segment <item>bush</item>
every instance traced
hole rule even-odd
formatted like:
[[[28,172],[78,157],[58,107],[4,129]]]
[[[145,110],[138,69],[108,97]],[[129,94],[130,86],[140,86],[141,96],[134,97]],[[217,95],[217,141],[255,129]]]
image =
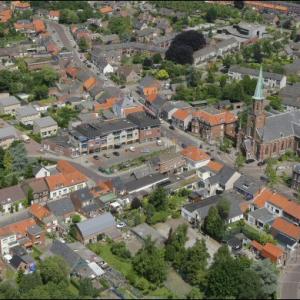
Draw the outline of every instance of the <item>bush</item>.
[[[158,211],[160,212],[155,212],[153,216],[150,218],[149,223],[151,225],[153,225],[160,222],[165,222],[167,220],[168,216],[169,215],[167,211]]]
[[[121,242],[117,243],[113,242],[113,244],[111,246],[111,252],[115,255],[122,258],[127,259],[131,258],[131,254],[127,248],[124,242]]]

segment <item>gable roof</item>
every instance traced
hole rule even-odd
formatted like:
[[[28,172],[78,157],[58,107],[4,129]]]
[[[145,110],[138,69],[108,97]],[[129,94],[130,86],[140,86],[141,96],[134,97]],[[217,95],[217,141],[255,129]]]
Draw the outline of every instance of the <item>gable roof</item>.
[[[190,112],[187,111],[182,109],[177,109],[175,113],[172,115],[172,119],[173,118],[183,121],[190,116]]]
[[[36,120],[34,120],[34,124],[41,128],[46,128],[52,126],[56,126],[57,124],[57,123],[51,116],[47,116]]]
[[[115,222],[114,217],[110,214],[112,213],[105,213],[101,215],[99,215],[91,219],[88,219],[82,222],[76,224],[77,227],[83,237],[86,237],[100,233],[102,233],[114,226],[115,226]]]
[[[26,198],[26,196],[20,185],[17,185],[9,187],[3,188],[2,188],[0,192],[0,204],[3,205],[9,203],[13,203],[19,201],[25,200]]]
[[[216,173],[220,171],[224,166],[222,163],[215,161],[209,161],[209,163],[207,165],[208,168],[214,172],[216,172]]]
[[[293,238],[298,241],[300,240],[300,227],[293,224],[289,222],[282,218],[276,218],[272,225],[272,228],[277,230],[286,235],[289,237]]]
[[[47,203],[47,206],[48,208],[55,216],[62,217],[65,215],[75,212],[75,209],[73,204],[70,198],[64,198],[56,201],[52,201]]]
[[[184,157],[189,159],[193,161],[202,161],[210,159],[210,156],[204,152],[204,151],[200,149],[195,146],[188,146],[181,151],[181,155],[185,156]]]
[[[278,259],[282,257],[284,253],[282,249],[277,246],[274,245],[270,243],[268,243],[264,245],[261,251],[261,255],[266,258],[269,258],[271,261],[276,262],[277,262]]]
[[[14,233],[14,234],[18,234],[25,235],[27,231],[28,228],[36,224],[36,222],[31,218],[27,219],[25,219],[21,221],[14,223],[8,225],[0,228],[0,236],[2,236]]]
[[[49,210],[43,206],[39,204],[35,204],[35,203],[30,206],[29,211],[33,216],[40,220],[43,220],[44,218],[49,216],[50,214]]]

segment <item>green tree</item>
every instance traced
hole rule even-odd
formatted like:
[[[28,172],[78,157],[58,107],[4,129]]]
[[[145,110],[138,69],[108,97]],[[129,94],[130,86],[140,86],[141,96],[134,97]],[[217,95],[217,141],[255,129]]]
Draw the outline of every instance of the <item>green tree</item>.
[[[186,298],[189,299],[203,299],[203,294],[200,290],[199,288],[193,287],[189,293],[187,294]]]
[[[33,189],[30,187],[27,192],[27,201],[26,205],[28,208],[31,204],[34,198],[33,195]]]
[[[164,255],[163,251],[155,246],[153,241],[151,241],[149,237],[145,242],[145,244],[143,248],[139,250],[135,257],[133,258],[132,262],[134,270],[140,275],[144,277],[152,283],[157,284],[162,283],[166,278],[167,270],[167,266],[164,260]]]
[[[201,72],[198,71],[193,68],[191,68],[191,70],[189,74],[187,79],[189,86],[194,87],[198,86],[201,80],[202,75]]]
[[[29,163],[26,167],[24,175],[26,179],[28,179],[34,177],[32,165],[30,164]]]
[[[69,272],[68,267],[66,263],[63,259],[63,258],[58,256],[54,256],[52,257],[46,258],[40,265],[40,272],[42,279],[44,283],[48,283],[50,281],[57,284],[64,281],[68,278]]]
[[[97,296],[98,292],[93,286],[92,280],[89,278],[84,278],[79,281],[79,286],[78,291],[79,289],[79,295],[82,297],[86,297],[91,296],[89,297],[94,298]]]
[[[207,217],[204,219],[203,230],[208,234],[215,239],[219,241],[221,241],[224,235],[225,231],[225,226],[224,222],[220,216],[217,208],[213,206],[209,210]]]
[[[22,296],[23,299],[51,299],[50,295],[48,291],[45,286],[38,286],[37,288],[31,289]]]
[[[184,247],[187,240],[187,228],[188,228],[186,224],[185,224],[178,226],[176,230],[174,232],[170,229],[168,240],[167,238],[165,249],[165,259],[173,263],[177,266],[177,268],[181,265],[182,259],[185,254],[185,249]]]
[[[13,186],[18,184],[18,179],[14,173],[13,176],[12,176],[10,185]]]
[[[185,255],[181,263],[179,270],[184,280],[188,282],[193,285],[199,286],[203,285],[206,272],[207,262],[209,255],[207,251],[206,245],[204,240],[197,240],[195,244],[190,248],[185,251]]]
[[[111,248],[111,252],[115,255],[125,259],[127,259],[131,258],[131,254],[130,252],[126,247],[126,246],[125,242],[121,241],[123,242],[116,242],[112,243]]]
[[[262,292],[263,294],[261,298],[264,299],[268,299],[270,298],[275,299],[276,292],[277,290],[277,286],[278,272],[275,265],[270,261],[270,260],[267,259],[263,260],[256,261],[252,264],[251,268],[258,276],[260,280],[262,288]]]
[[[220,78],[220,81],[219,81],[221,89],[222,87],[223,89],[226,84],[227,80],[227,76],[226,75],[222,75]]]
[[[30,290],[42,285],[42,280],[40,275],[39,272],[33,272],[33,273],[25,275],[22,276],[19,283],[19,289],[21,293],[24,293],[29,291]]]
[[[76,214],[72,216],[72,223],[75,223],[73,224],[78,223],[81,221],[81,216],[77,214]]]
[[[266,168],[265,173],[268,178],[268,183],[269,181],[270,186],[274,186],[277,182],[278,181],[278,177],[274,165],[275,164],[273,159],[268,159]]]
[[[10,152],[8,151],[6,151],[3,159],[3,163],[5,170],[7,173],[11,173],[12,172],[12,168],[13,158]]]
[[[208,72],[207,78],[207,82],[210,83],[214,83],[215,80],[213,72],[210,70]]]
[[[169,75],[167,71],[163,69],[162,69],[158,71],[156,75],[156,78],[160,80],[165,80],[169,78]]]
[[[208,22],[212,23],[216,20],[218,13],[217,9],[213,6],[212,6],[207,10],[206,15],[205,17],[207,21]]]
[[[229,215],[230,209],[230,203],[226,198],[222,198],[217,205],[218,212],[221,218],[225,221],[226,221]]]
[[[154,64],[158,64],[162,62],[162,59],[161,54],[157,53],[152,56],[152,60]]]
[[[85,38],[83,37],[79,40],[78,44],[80,51],[84,52],[88,50],[89,48],[89,44]]]
[[[262,285],[260,279],[257,274],[253,270],[249,269],[247,269],[240,273],[240,283],[238,289],[238,293],[239,299],[263,299],[262,296]]]
[[[159,187],[151,193],[149,197],[149,204],[153,205],[154,208],[158,211],[162,210],[166,210],[168,202],[167,195],[166,191],[161,187]]]
[[[121,37],[131,32],[132,28],[131,22],[129,17],[124,17],[114,16],[110,18],[108,24],[108,28],[112,33],[120,35]]]
[[[8,281],[8,280],[0,283],[0,298],[3,299],[20,299],[21,297],[19,292],[15,285],[12,281]]]
[[[260,44],[254,44],[253,47],[253,57],[256,63],[261,63],[263,58],[263,56]]]
[[[235,162],[235,166],[238,170],[244,166],[245,162],[245,157],[240,153],[239,153],[236,158]]]

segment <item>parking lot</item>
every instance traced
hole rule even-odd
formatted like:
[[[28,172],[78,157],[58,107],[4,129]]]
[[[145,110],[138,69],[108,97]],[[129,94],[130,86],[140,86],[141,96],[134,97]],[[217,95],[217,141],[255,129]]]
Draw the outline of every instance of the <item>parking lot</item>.
[[[98,169],[100,167],[106,169],[119,164],[128,162],[138,158],[152,153],[157,151],[161,151],[165,149],[170,146],[170,142],[166,139],[162,139],[162,145],[158,145],[156,141],[140,144],[123,145],[120,149],[111,149],[106,151],[102,151],[93,155],[89,156],[88,161]]]

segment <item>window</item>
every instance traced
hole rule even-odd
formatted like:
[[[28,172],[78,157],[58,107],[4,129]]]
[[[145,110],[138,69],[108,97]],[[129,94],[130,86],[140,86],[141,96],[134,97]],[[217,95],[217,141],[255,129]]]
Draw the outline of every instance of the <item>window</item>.
[[[273,147],[273,152],[276,152],[276,144],[274,144]]]
[[[281,144],[281,150],[285,149],[284,148],[284,140]]]
[[[269,150],[267,145],[265,149],[265,154],[268,154]]]

